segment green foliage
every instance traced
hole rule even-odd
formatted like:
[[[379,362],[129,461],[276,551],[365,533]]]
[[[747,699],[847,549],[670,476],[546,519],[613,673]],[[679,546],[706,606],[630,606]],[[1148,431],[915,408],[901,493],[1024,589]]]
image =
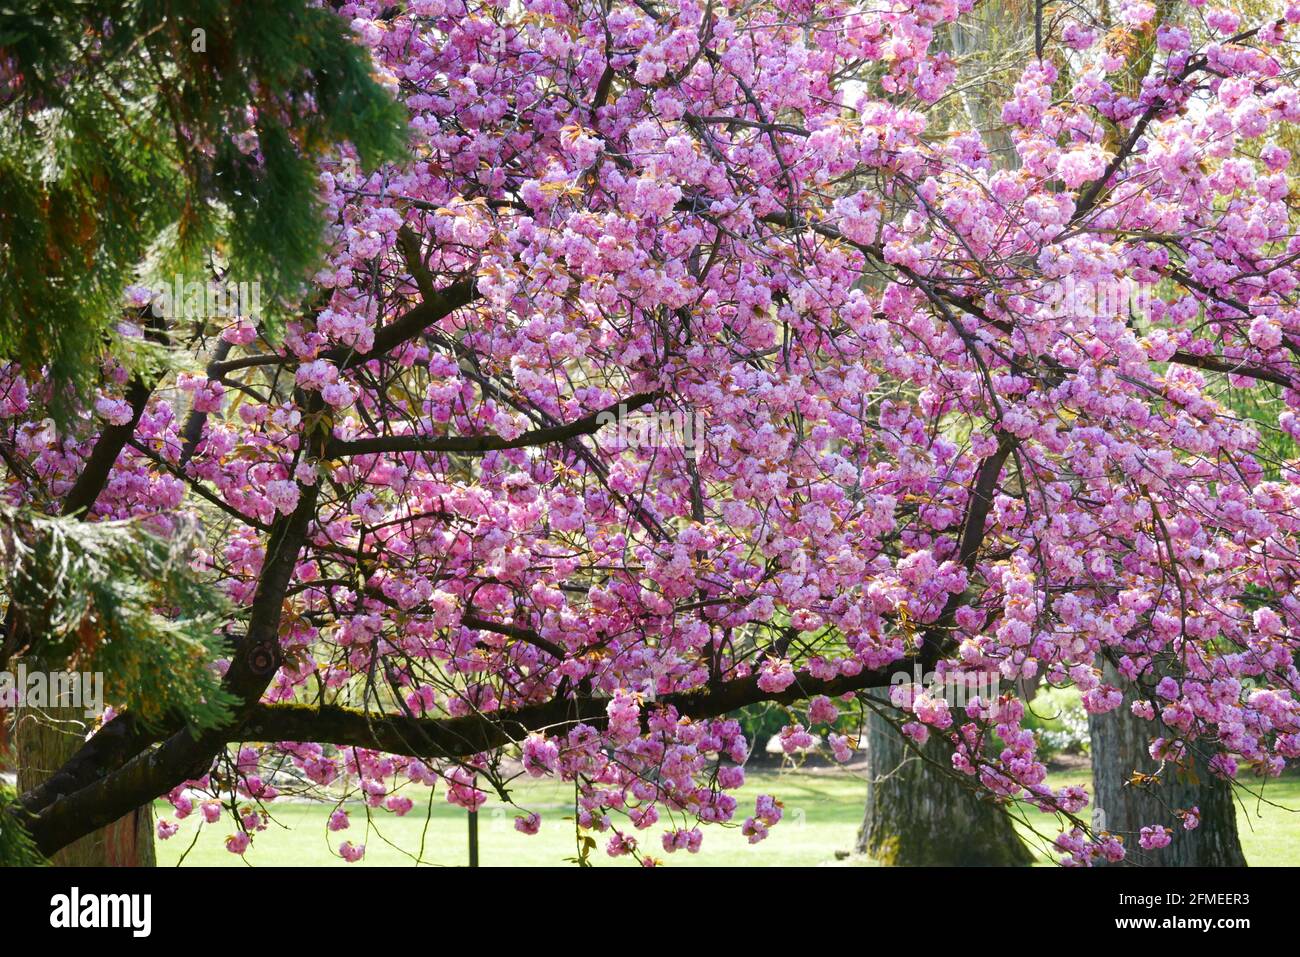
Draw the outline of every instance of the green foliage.
[[[1226,388],[1218,395],[1219,400],[1239,418],[1253,425],[1259,437],[1255,452],[1256,459],[1262,467],[1265,480],[1278,481],[1282,475],[1282,465],[1300,458],[1300,447],[1293,438],[1278,427],[1278,419],[1288,408],[1278,385],[1260,384],[1246,389]]]
[[[162,203],[177,203],[180,185],[148,143],[133,144],[128,129],[97,115],[103,106],[88,106],[60,124],[51,115],[27,120],[17,130],[12,115],[0,118],[0,354],[35,370],[46,364],[52,377],[84,395],[98,363],[89,360],[101,346],[102,334],[120,311],[122,289],[132,278],[132,268],[144,256],[150,237],[166,223]],[[134,202],[141,193],[153,196],[157,202]]]
[[[787,707],[770,702],[761,702],[744,708],[731,716],[739,722],[742,731],[756,753],[762,754],[768,740],[785,726],[797,722]]]
[[[21,824],[17,814],[12,812],[17,802],[15,790],[0,782],[0,867],[42,866],[48,864],[47,860],[40,854],[30,836]]]
[[[170,716],[181,716],[191,728],[209,728],[228,720],[233,699],[220,688],[220,679],[210,665],[223,651],[217,628],[227,610],[224,596],[190,566],[195,531],[183,525],[165,538],[140,520],[91,523],[6,509],[0,511],[0,572],[21,626],[33,638],[24,653],[51,664],[66,662],[70,670],[104,672],[108,699],[133,711],[146,725],[155,725]]]
[[[206,259],[215,249],[238,281],[261,282],[266,302],[297,297],[323,249],[323,225],[314,169],[317,158],[340,143],[351,143],[364,166],[400,156],[405,142],[405,112],[371,74],[369,57],[336,13],[301,0],[33,0],[0,0],[0,357],[19,361],[31,370],[47,366],[53,379],[85,397],[105,333],[118,320],[124,287],[132,281],[170,281],[178,274],[199,282],[212,278]]]
[[[802,723],[807,726],[808,722],[807,711],[803,708],[794,709],[772,702],[760,702],[743,708],[731,715],[739,724],[755,755],[763,755],[769,740],[776,735],[787,725]],[[854,738],[863,731],[863,716],[858,705],[836,700],[840,715],[830,730]],[[827,730],[825,725],[816,725],[811,729],[815,735],[824,735]]]
[[[1042,688],[1027,706],[1021,727],[1036,732],[1039,740],[1039,755],[1045,759],[1060,753],[1089,754],[1090,744],[1087,714],[1082,704],[1080,693],[1075,687],[1055,688],[1047,686]]]

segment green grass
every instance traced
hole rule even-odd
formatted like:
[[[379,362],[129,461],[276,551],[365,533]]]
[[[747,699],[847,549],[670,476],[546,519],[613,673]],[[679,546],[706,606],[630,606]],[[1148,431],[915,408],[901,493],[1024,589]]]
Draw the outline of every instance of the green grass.
[[[183,864],[205,866],[411,866],[418,859],[429,865],[458,866],[467,861],[467,812],[446,802],[440,790],[432,802],[424,801],[402,819],[382,810],[373,812],[368,827],[364,807],[351,806],[352,828],[332,834],[324,827],[331,808],[319,804],[287,803],[270,805],[274,820],[267,830],[257,834],[245,861],[224,850],[224,839],[234,830],[229,820],[201,827],[198,813],[181,822],[181,831],[158,847],[159,865],[175,865],[193,842]],[[834,855],[851,848],[862,817],[865,783],[850,772],[766,771],[751,773],[744,788],[736,794],[743,813],[760,793],[773,793],[785,803],[785,818],[764,842],[751,846],[736,827],[706,826],[702,853],[665,855],[658,843],[664,822],[637,834],[648,852],[672,866],[810,866],[842,863]],[[542,814],[542,830],[535,836],[520,835],[512,826],[517,811],[492,798],[479,814],[480,861],[483,866],[561,866],[576,855],[571,786],[522,778],[513,785],[513,796],[520,805]],[[1300,776],[1269,783],[1263,795],[1279,808],[1242,796],[1250,805],[1239,809],[1239,827],[1245,853],[1251,865],[1300,866]],[[347,865],[333,851],[344,839],[367,845],[364,862]],[[1049,837],[1057,833],[1052,817],[1030,808],[1025,818]],[[629,859],[612,860],[604,854],[605,835],[595,835],[599,843],[590,860],[597,865],[627,866]],[[1050,775],[1052,786],[1087,782],[1087,771]],[[157,814],[170,818],[172,808],[160,802]]]

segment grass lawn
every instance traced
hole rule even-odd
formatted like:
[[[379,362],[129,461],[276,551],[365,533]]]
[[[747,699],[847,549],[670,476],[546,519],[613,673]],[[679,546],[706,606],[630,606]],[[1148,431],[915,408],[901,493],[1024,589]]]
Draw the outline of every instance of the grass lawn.
[[[409,866],[417,862],[445,866],[463,865],[467,859],[467,812],[446,802],[441,792],[401,818],[382,810],[373,812],[368,826],[363,806],[351,807],[352,827],[332,834],[325,829],[331,807],[301,803],[271,804],[274,820],[268,829],[258,834],[244,861],[224,849],[224,839],[234,830],[229,820],[201,827],[198,813],[181,822],[181,830],[168,841],[158,843],[158,864],[194,866],[295,865],[303,866]],[[773,793],[785,803],[785,818],[764,842],[750,846],[737,827],[705,826],[704,850],[696,856],[680,851],[668,857],[657,843],[664,822],[643,832],[642,841],[654,856],[673,866],[785,866],[836,864],[836,852],[851,849],[862,814],[866,784],[849,771],[755,771],[737,796],[743,812],[759,793]],[[520,778],[512,789],[517,803],[542,815],[542,830],[535,836],[521,835],[512,828],[516,811],[493,798],[479,813],[480,861],[483,866],[555,866],[575,856],[571,786]],[[1281,808],[1241,795],[1246,804],[1238,812],[1243,849],[1251,865],[1300,866],[1300,776],[1268,783],[1262,797]],[[345,839],[367,845],[365,860],[355,865],[345,864],[332,850]],[[590,858],[595,865],[628,866],[630,859],[609,859],[604,853],[605,835],[595,835],[600,845]],[[1046,835],[1055,835],[1054,819],[1030,808],[1026,818]],[[1051,775],[1050,784],[1087,783],[1087,770]],[[173,808],[160,802],[156,813],[169,819]]]

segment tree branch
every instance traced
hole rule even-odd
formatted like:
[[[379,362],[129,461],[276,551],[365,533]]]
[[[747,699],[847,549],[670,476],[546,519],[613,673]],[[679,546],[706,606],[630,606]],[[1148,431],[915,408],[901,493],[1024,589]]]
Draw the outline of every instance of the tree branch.
[[[364,438],[348,441],[331,441],[326,448],[326,457],[331,458],[378,453],[424,452],[476,454],[557,443],[580,436],[592,434],[619,417],[653,402],[663,396],[661,392],[639,393],[599,411],[590,413],[570,423],[528,431],[512,439],[507,439],[494,435],[472,436],[443,436],[393,435]]]
[[[248,721],[225,743],[299,741],[371,748],[386,752],[428,758],[458,758],[509,745],[536,731],[556,735],[580,723],[601,729],[607,722],[608,698],[579,696],[511,710],[476,714],[453,718],[422,718],[390,713],[376,714],[334,706],[260,704],[251,710]],[[672,706],[680,717],[702,720],[728,714],[748,705],[766,701],[789,704],[818,695],[835,696],[854,691],[889,686],[898,673],[909,675],[913,660],[927,668],[934,664],[917,658],[902,661],[892,666],[831,679],[817,679],[807,670],[797,672],[795,683],[781,693],[760,689],[756,675],[732,680],[706,691],[666,695],[647,702],[645,712]]]
[[[474,278],[469,276],[438,290],[395,320],[381,327],[375,334],[372,347],[367,353],[357,353],[354,349],[339,347],[323,352],[320,357],[337,363],[340,369],[348,369],[381,358],[399,346],[418,337],[426,328],[476,299],[478,295]]]

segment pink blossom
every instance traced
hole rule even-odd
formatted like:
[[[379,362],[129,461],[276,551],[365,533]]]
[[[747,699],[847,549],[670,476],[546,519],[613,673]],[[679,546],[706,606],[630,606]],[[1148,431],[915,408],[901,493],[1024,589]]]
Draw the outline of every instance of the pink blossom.
[[[831,733],[828,738],[835,760],[841,763],[847,763],[852,759],[853,749],[850,745],[847,737],[841,734]]]
[[[299,489],[297,484],[290,480],[275,480],[268,483],[266,489],[266,494],[277,510],[283,514],[289,514],[295,509],[299,500]]]
[[[768,659],[761,668],[758,681],[758,685],[762,690],[770,692],[781,692],[794,683],[795,678],[792,666],[789,661],[782,659]]]
[[[819,695],[812,700],[809,710],[809,723],[819,723],[832,724],[838,719],[839,713],[833,702],[827,696]]]
[[[1139,845],[1145,850],[1153,850],[1168,846],[1171,842],[1171,832],[1169,828],[1158,825],[1141,827]]]

